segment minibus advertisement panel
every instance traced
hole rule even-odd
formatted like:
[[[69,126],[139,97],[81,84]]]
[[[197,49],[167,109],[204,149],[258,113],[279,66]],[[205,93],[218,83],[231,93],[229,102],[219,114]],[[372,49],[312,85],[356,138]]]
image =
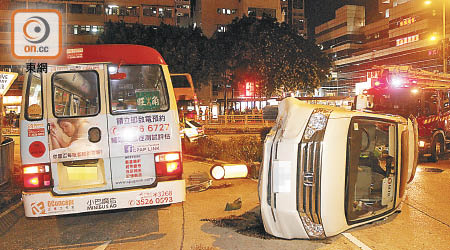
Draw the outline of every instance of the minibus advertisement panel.
[[[74,118],[49,118],[50,132],[50,158],[52,162],[57,162],[84,159],[96,159],[108,157],[107,129],[106,124],[98,123],[98,117],[87,117],[82,119]],[[90,130],[93,128],[97,128],[94,130]]]
[[[148,113],[129,115],[124,115],[114,116],[108,115],[110,128],[110,148],[112,157],[133,155],[136,154],[146,154],[164,151],[176,151],[180,138],[173,135],[178,135],[178,128],[174,128],[174,124],[177,124],[175,119],[176,115],[173,110],[167,111],[169,112]]]

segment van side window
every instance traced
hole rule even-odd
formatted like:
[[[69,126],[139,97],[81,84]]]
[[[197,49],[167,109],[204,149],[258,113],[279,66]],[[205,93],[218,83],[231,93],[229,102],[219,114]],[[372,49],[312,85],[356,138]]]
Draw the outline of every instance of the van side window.
[[[162,111],[165,111],[169,109],[169,99],[164,74],[160,65],[121,65],[118,70],[116,65],[110,65],[108,69],[110,76],[110,90],[111,112],[113,114],[136,113]],[[114,77],[120,74],[123,74],[119,77]]]
[[[28,86],[26,96],[26,103],[25,118],[28,120],[39,120],[43,118],[42,93],[42,82],[41,75],[36,73],[30,73],[28,80]]]
[[[53,110],[55,117],[73,117],[92,116],[98,114],[100,110],[99,93],[99,77],[97,71],[79,71],[75,72],[61,72],[55,73],[52,77],[53,105]]]

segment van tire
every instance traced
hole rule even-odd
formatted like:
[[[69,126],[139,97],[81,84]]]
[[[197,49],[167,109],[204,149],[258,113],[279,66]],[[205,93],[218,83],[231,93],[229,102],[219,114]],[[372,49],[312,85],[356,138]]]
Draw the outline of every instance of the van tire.
[[[444,151],[444,147],[445,147],[444,143],[441,137],[442,136],[435,136],[432,142],[431,147],[431,156],[429,157],[429,161],[432,162],[437,162]]]

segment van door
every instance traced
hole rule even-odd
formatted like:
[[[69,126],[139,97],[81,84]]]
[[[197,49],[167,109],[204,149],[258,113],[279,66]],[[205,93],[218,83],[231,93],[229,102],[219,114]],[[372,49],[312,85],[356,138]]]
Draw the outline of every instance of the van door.
[[[108,142],[105,87],[107,80],[105,72],[106,65],[99,64],[97,65],[78,65],[49,67],[49,72],[46,77],[47,91],[47,109],[51,167],[54,184],[53,192],[57,194],[67,194],[100,191],[112,189]]]

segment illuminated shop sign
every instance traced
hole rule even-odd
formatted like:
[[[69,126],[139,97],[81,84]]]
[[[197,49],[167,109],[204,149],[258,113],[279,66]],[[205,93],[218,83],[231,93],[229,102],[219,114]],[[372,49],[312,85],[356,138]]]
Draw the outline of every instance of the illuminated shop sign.
[[[368,71],[367,74],[367,78],[377,78],[381,76],[381,72],[378,70],[374,70],[376,71]]]
[[[400,27],[404,26],[409,25],[416,22],[416,18],[414,17],[408,17],[410,18],[406,18],[400,21],[399,25]]]
[[[415,35],[411,36],[399,39],[396,40],[396,46],[399,46],[407,44],[418,41],[419,39],[419,35]]]

